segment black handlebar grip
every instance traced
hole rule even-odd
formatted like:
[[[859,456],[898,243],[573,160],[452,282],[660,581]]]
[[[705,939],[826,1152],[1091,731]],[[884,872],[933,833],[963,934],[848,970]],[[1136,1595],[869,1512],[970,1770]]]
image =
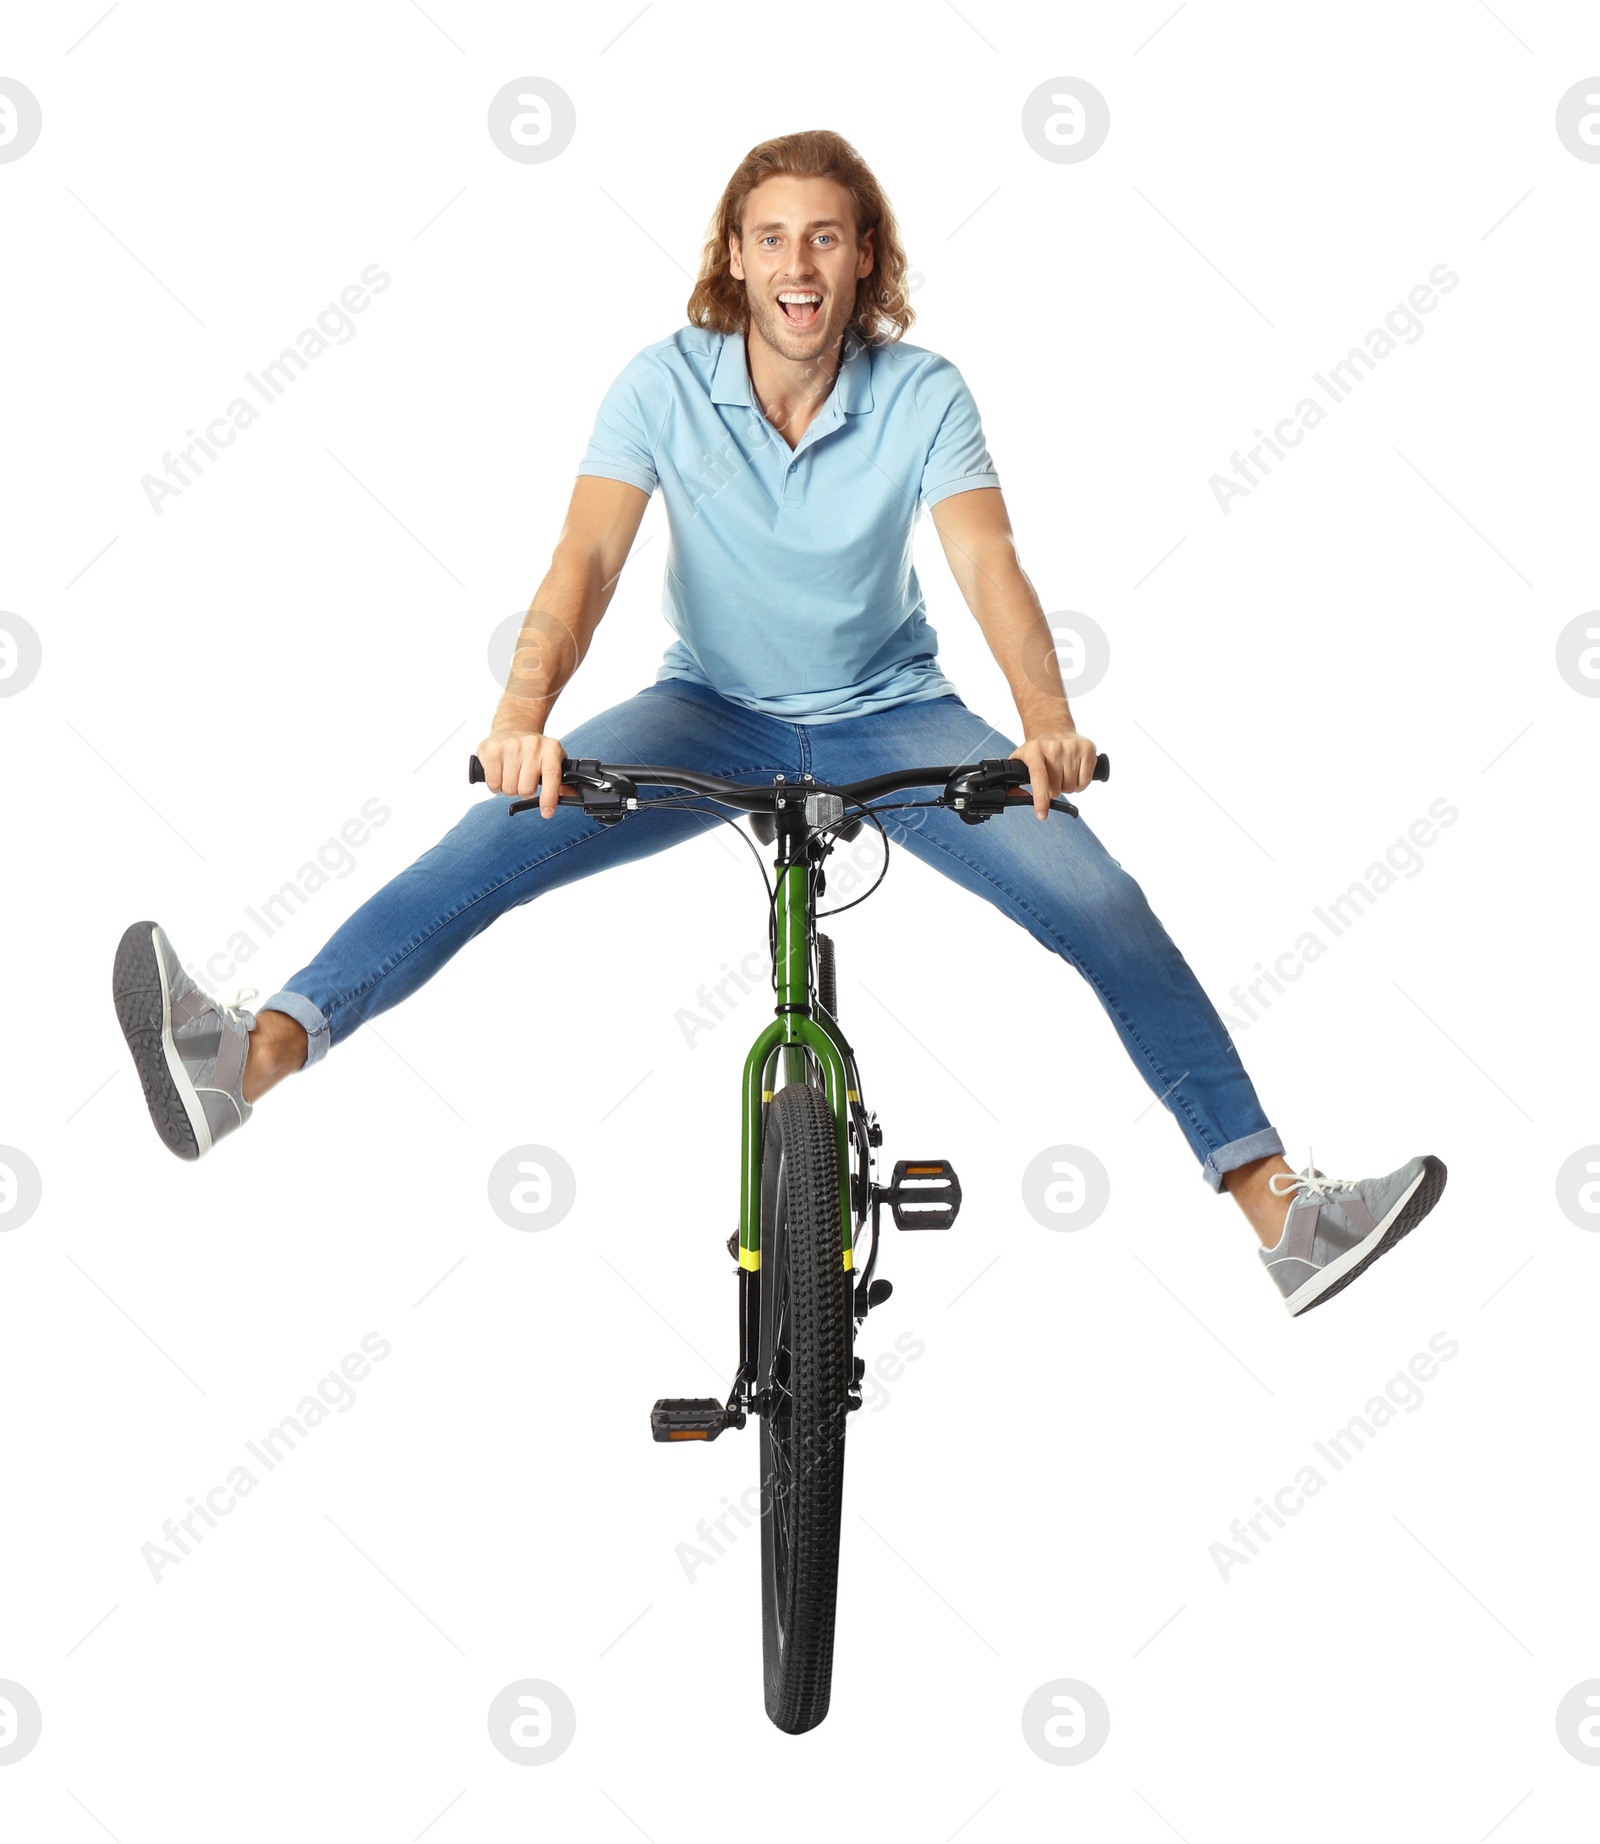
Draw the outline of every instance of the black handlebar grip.
[[[1097,755],[1096,766],[1091,777],[1091,781],[1105,782],[1109,780],[1110,765],[1108,755],[1101,753]]]
[[[486,781],[486,775],[482,764],[476,754],[472,754],[469,759],[469,784],[482,783]]]

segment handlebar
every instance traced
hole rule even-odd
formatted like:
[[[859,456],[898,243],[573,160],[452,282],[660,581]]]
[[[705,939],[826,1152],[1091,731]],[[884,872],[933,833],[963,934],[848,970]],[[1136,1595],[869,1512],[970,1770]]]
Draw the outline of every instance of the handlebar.
[[[691,770],[647,765],[615,765],[567,757],[562,781],[577,790],[558,794],[558,805],[579,805],[601,822],[617,822],[639,806],[637,791],[641,784],[675,788],[705,797],[748,813],[773,813],[793,800],[814,796],[835,796],[843,807],[861,807],[888,794],[931,786],[943,790],[934,803],[956,809],[964,820],[976,824],[1009,806],[1031,805],[1027,764],[1014,758],[988,758],[977,763],[901,770],[847,784],[833,785],[807,781],[755,785],[730,781]],[[1106,783],[1110,770],[1109,756],[1099,753],[1091,780]],[[486,782],[484,768],[475,753],[469,760],[469,784]],[[1076,818],[1077,808],[1058,796],[1049,805]],[[512,814],[538,806],[536,797],[513,802]]]

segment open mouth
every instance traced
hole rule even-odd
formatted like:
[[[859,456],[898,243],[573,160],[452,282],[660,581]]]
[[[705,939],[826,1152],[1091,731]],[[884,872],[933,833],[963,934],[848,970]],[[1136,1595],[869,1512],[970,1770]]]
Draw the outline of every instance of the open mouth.
[[[778,303],[787,323],[799,330],[804,330],[813,326],[820,314],[822,298],[819,292],[810,290],[785,290],[778,295]]]

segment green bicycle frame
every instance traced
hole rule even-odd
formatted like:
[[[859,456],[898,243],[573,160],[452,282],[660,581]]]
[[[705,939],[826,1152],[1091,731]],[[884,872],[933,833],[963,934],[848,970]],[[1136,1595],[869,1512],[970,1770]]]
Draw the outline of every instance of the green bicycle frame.
[[[804,1081],[808,1052],[822,1068],[827,1102],[834,1117],[840,1201],[842,1260],[846,1272],[854,1266],[849,1154],[850,1109],[859,1099],[853,1059],[831,1018],[816,1004],[812,986],[812,886],[810,866],[794,861],[780,868],[775,898],[776,1017],[756,1038],[744,1065],[739,1268],[750,1273],[759,1272],[764,1106],[775,1095],[777,1062],[782,1057],[786,1082]]]

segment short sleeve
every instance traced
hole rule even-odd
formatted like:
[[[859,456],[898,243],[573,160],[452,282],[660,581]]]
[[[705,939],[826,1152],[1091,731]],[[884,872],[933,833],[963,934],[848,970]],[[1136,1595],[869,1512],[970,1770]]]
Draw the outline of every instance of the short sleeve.
[[[999,478],[987,449],[976,403],[956,366],[935,354],[916,380],[916,399],[918,414],[928,446],[921,482],[921,496],[929,508],[951,495],[976,488],[1000,486]]]
[[[666,417],[660,369],[645,352],[632,359],[608,389],[599,407],[588,448],[577,470],[579,474],[618,479],[652,494],[659,482],[655,462],[655,439]]]

